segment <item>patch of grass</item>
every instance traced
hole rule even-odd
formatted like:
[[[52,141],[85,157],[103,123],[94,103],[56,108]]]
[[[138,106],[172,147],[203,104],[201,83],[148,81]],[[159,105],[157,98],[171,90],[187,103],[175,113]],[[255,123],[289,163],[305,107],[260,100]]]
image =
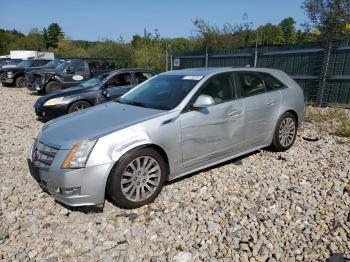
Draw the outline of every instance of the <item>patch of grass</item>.
[[[305,121],[310,123],[315,124],[318,132],[328,132],[340,137],[344,137],[349,138],[350,136],[350,118],[349,114],[346,109],[336,107],[332,108],[322,108],[308,107],[306,112]]]

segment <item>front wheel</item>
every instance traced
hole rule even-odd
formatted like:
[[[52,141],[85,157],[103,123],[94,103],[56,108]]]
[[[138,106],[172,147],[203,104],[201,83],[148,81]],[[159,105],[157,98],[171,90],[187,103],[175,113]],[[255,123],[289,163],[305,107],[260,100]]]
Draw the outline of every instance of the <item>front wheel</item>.
[[[45,92],[48,94],[54,92],[61,89],[59,88],[61,87],[59,83],[55,81],[52,81],[48,83],[47,84],[45,88]]]
[[[121,158],[111,172],[107,182],[107,193],[118,206],[129,209],[140,207],[153,201],[159,194],[164,184],[166,177],[166,165],[161,155],[155,150],[151,148],[142,148],[128,153],[127,153]]]
[[[16,79],[15,84],[15,86],[18,88],[22,88],[26,86],[26,80],[24,76],[20,76]]]
[[[91,104],[85,101],[76,101],[78,102],[74,102],[70,107],[69,106],[68,113],[70,113],[82,110],[90,107],[91,105]]]
[[[271,146],[274,151],[281,152],[288,150],[294,143],[297,133],[297,122],[295,116],[291,113],[289,112],[285,112],[278,121],[273,138]]]

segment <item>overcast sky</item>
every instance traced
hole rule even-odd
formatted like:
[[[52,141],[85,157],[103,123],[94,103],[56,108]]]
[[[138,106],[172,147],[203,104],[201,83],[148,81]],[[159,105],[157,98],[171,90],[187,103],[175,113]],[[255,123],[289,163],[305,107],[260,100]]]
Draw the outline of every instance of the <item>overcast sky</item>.
[[[132,0],[124,1],[100,0],[96,1],[88,0],[47,0],[43,1],[37,0],[0,0],[0,28],[9,29],[16,29],[22,32],[26,33],[33,27],[41,29],[54,21],[61,25],[64,31],[71,39],[98,40],[106,38],[115,40],[121,36],[128,42],[134,34],[142,35],[145,27],[149,32],[158,29],[161,37],[187,37],[193,34],[194,27],[192,22],[196,18],[200,18],[210,23],[221,26],[228,22],[234,25],[243,22],[243,14],[247,13],[248,19],[255,27],[268,22],[278,23],[285,17],[292,16],[297,22],[297,27],[307,19],[301,7],[303,0],[192,0]]]

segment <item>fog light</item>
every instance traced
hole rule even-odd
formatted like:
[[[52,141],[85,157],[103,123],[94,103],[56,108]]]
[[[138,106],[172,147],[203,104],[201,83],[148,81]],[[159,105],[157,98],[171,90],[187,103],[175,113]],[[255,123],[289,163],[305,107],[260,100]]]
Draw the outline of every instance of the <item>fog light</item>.
[[[60,194],[63,194],[61,195],[67,196],[80,195],[81,189],[81,187],[75,187],[73,188],[60,188]]]

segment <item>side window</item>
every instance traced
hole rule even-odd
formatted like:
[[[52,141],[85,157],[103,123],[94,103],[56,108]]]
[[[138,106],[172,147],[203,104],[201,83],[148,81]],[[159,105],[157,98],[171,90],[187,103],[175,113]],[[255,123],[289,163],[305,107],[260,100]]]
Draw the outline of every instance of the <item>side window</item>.
[[[234,91],[234,87],[232,75],[231,73],[223,73],[214,76],[209,79],[205,84],[204,82],[204,87],[201,92],[200,94],[202,95],[206,95],[211,96],[214,100],[216,105],[224,102],[229,101],[235,98]]]
[[[74,70],[72,71],[79,72],[84,72],[85,70],[85,65],[84,61],[74,61],[76,62],[72,62],[69,67],[70,67]]]
[[[115,87],[126,86],[131,84],[131,74],[129,73],[121,73],[123,74],[119,74],[111,78],[108,82],[108,86],[111,87]]]
[[[46,60],[35,60],[32,66],[41,66],[46,64],[49,62]]]
[[[241,89],[241,95],[242,97],[246,97],[261,94],[265,92],[265,86],[263,81],[258,75],[258,74],[247,72],[239,72],[238,74],[238,78],[240,83]]]
[[[270,91],[277,90],[285,88],[285,85],[278,80],[274,77],[271,75],[267,73],[260,73],[265,83],[265,84],[267,91]]]
[[[154,76],[155,75],[149,72],[135,72],[135,80],[136,84],[139,84]]]

